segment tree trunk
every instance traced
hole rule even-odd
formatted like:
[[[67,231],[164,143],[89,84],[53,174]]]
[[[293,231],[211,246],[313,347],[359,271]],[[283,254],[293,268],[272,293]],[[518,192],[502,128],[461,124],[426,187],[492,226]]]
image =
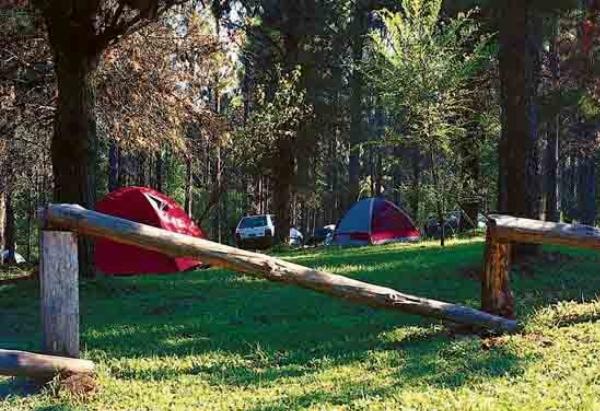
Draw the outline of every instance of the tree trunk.
[[[6,205],[5,199],[6,197],[4,191],[0,191],[0,250],[5,250],[5,237]],[[0,259],[0,264],[2,264],[1,257]]]
[[[546,161],[545,173],[546,181],[546,190],[545,213],[546,221],[558,222],[560,220],[559,207],[559,115],[557,115],[550,123],[547,132]]]
[[[577,180],[578,218],[580,223],[590,225],[595,225],[597,211],[596,202],[596,171],[595,158],[591,156],[580,159],[577,169]]]
[[[221,204],[222,184],[222,165],[221,150],[220,143],[217,143],[216,149],[215,170],[215,181],[216,189],[219,194],[217,202],[215,205],[215,230],[217,242],[222,242],[222,208]]]
[[[409,205],[412,213],[415,219],[418,219],[419,215],[420,191],[421,181],[421,156],[418,150],[413,150],[413,154],[411,157],[412,172],[411,185],[411,192],[409,200],[410,201]]]
[[[81,27],[75,28],[71,25],[64,24],[64,18],[47,19],[50,38],[55,53],[55,67],[57,79],[58,97],[51,148],[54,183],[54,201],[76,203],[90,208],[94,208],[96,187],[95,170],[97,158],[97,143],[94,86],[93,77],[97,64],[97,55],[90,51],[92,44],[85,44],[84,39],[87,38],[92,41],[94,29],[94,21],[90,19]],[[90,277],[94,275],[93,266],[93,243],[87,239],[81,239],[79,250],[79,265],[80,275]],[[73,36],[84,36],[74,40]]]
[[[367,14],[362,5],[362,1],[358,1],[354,14],[354,19],[352,23],[352,71],[350,79],[350,99],[349,103],[350,115],[350,148],[348,168],[348,195],[346,202],[348,207],[358,199],[360,192],[360,145],[362,141],[363,127],[363,93],[364,81],[362,73],[362,67],[364,40],[367,28]]]
[[[291,221],[290,209],[291,197],[291,188],[293,180],[294,170],[294,158],[292,150],[292,142],[285,138],[279,140],[277,144],[277,158],[275,167],[274,188],[274,210],[276,217],[276,231],[275,236],[277,241],[285,243],[289,236],[290,225]]]
[[[26,200],[26,219],[25,242],[25,247],[24,256],[27,261],[31,261],[31,237],[33,220],[34,220],[35,205],[33,202],[33,194],[31,189],[27,189]]]
[[[538,112],[536,100],[540,68],[540,54],[541,42],[540,27],[541,21],[532,5],[532,0],[506,0],[500,12],[500,49],[499,53],[502,107],[502,133],[500,151],[499,209],[512,215],[540,219],[540,203],[538,137]],[[530,254],[536,251],[536,247],[516,245],[513,249],[515,258],[521,255]]]
[[[559,144],[560,122],[560,110],[553,115],[548,124],[547,137],[545,171],[546,180],[545,189],[546,187],[545,216],[547,221],[551,221],[558,222],[560,218],[559,209]],[[554,92],[559,92],[560,83],[559,58],[558,44],[560,33],[559,18],[558,14],[553,16],[552,28],[553,30],[553,36],[550,42],[549,59],[549,67],[552,78]]]
[[[154,169],[155,175],[155,189],[160,192],[162,192],[163,188],[163,155],[162,150],[159,150],[156,154]]]
[[[119,148],[117,142],[110,138],[109,145],[109,151],[108,156],[109,164],[108,187],[108,192],[111,192],[117,189],[119,185],[119,161],[120,157],[119,152]]]
[[[465,217],[460,219],[459,231],[463,231],[477,228],[477,223],[479,211],[479,185],[480,163],[480,156],[479,141],[481,137],[478,129],[478,125],[475,121],[468,125],[467,131],[467,135],[460,147],[462,158],[462,183],[463,181],[461,207],[464,213]]]
[[[191,217],[193,212],[193,176],[192,161],[191,157],[186,157],[186,174],[185,197],[185,201],[184,208],[186,213]]]
[[[437,171],[437,165],[435,161],[435,157],[432,148],[430,148],[430,163],[432,180],[435,192],[436,200],[436,210],[438,219],[438,223],[440,227],[440,243],[441,247],[445,247],[445,238],[446,234],[445,229],[445,203],[445,198],[444,191],[440,184]]]
[[[4,258],[4,263],[10,264],[14,264],[16,262],[15,257],[16,242],[15,235],[15,220],[13,204],[13,194],[10,189],[6,192],[5,199],[5,224],[4,228],[5,242],[5,250],[8,252],[6,258]]]

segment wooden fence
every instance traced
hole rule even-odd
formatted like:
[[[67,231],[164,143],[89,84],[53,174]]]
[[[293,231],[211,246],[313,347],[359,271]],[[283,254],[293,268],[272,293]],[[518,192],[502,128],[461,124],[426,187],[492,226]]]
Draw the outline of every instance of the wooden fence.
[[[76,359],[79,355],[79,318],[77,234],[103,238],[152,250],[174,257],[196,257],[206,263],[273,281],[288,283],[347,300],[372,306],[440,319],[477,328],[485,328],[498,332],[513,332],[519,328],[514,318],[513,300],[509,285],[510,243],[515,241],[524,242],[564,244],[600,248],[600,233],[594,229],[500,216],[491,216],[488,228],[484,270],[482,276],[482,311],[463,306],[411,295],[390,288],[379,286],[295,264],[276,258],[173,232],[88,210],[76,205],[52,204],[39,212],[42,226],[40,268],[41,312],[43,335],[43,350],[47,355],[38,356],[25,352],[0,350],[0,374],[13,375],[46,376],[52,373],[93,372],[93,364]]]
[[[510,285],[511,243],[549,244],[570,246],[589,249],[600,250],[600,229],[585,225],[548,222],[502,215],[489,215],[486,239],[484,269],[482,275],[482,309],[487,312],[509,318],[514,318],[514,300]]]

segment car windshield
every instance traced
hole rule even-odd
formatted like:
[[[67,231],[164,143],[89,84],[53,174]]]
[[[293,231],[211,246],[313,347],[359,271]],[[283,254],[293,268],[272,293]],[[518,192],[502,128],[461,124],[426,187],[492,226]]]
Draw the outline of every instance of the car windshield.
[[[267,221],[266,216],[257,216],[253,217],[247,217],[242,220],[239,227],[242,228],[252,228],[265,226],[267,225]]]

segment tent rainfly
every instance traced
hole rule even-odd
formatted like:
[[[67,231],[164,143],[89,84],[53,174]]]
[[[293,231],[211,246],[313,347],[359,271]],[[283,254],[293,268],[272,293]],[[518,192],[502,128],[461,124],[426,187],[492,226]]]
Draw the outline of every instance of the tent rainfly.
[[[367,198],[357,202],[351,207],[340,221],[335,231],[333,241],[333,245],[358,245],[383,244],[391,242],[416,241],[420,239],[420,233],[409,216],[393,203],[382,198]]]
[[[96,210],[103,213],[141,223],[150,225],[174,232],[193,236],[201,238],[205,238],[203,231],[192,221],[177,202],[163,194],[150,188],[133,186],[119,189],[110,193],[96,204]],[[148,250],[134,246],[117,243],[106,239],[96,239],[95,244],[95,251],[94,258],[96,269],[103,274],[114,275],[125,275],[151,273],[170,273],[188,270],[201,265],[201,261],[191,258],[173,258],[155,251]]]

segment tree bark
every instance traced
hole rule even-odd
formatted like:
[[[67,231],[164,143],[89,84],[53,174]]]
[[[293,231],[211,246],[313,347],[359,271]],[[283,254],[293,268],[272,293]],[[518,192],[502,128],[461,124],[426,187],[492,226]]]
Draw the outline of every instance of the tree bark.
[[[534,9],[532,0],[506,0],[501,7],[499,37],[500,43],[499,58],[502,104],[502,134],[500,148],[499,209],[512,215],[537,219],[540,217],[540,191],[538,140],[538,110],[536,100],[539,77],[541,40],[540,29],[541,20]],[[536,247],[515,245],[513,249],[515,258],[536,252]]]
[[[13,202],[13,193],[9,190],[5,194],[5,219],[4,232],[5,250],[7,251],[7,255],[4,259],[4,263],[8,264],[12,264],[16,263],[15,254],[16,245],[15,228],[15,220]]]
[[[546,186],[545,216],[547,221],[552,221],[557,222],[560,220],[559,207],[559,146],[560,121],[560,111],[557,111],[549,121],[547,131],[546,158],[545,166]],[[552,78],[554,92],[560,91],[560,72],[558,44],[560,34],[559,17],[557,13],[553,18],[552,26],[552,38],[550,42],[549,59],[549,67]]]
[[[192,161],[191,157],[186,157],[186,173],[185,196],[185,201],[184,208],[186,213],[191,217],[193,212],[193,174]]]
[[[577,181],[578,219],[582,224],[595,225],[597,212],[596,197],[596,171],[595,158],[591,156],[588,156],[581,159],[578,164],[577,171]]]
[[[54,200],[60,202],[75,202],[90,208],[94,208],[96,187],[95,170],[97,155],[97,140],[94,85],[93,78],[98,63],[98,51],[94,48],[96,44],[95,33],[95,8],[87,4],[79,8],[63,6],[45,10],[50,42],[54,53],[58,93],[51,152],[54,180]],[[94,275],[93,266],[93,244],[90,240],[82,239],[79,248],[79,261],[80,275],[90,277]],[[62,7],[68,8],[73,13],[72,20],[63,14]]]
[[[109,150],[108,157],[109,163],[108,186],[108,192],[111,192],[117,189],[119,185],[119,159],[120,161],[119,148],[117,142],[110,138],[109,145]]]
[[[362,73],[362,65],[364,42],[365,37],[368,26],[367,16],[367,12],[364,8],[363,1],[358,0],[355,9],[351,28],[352,32],[351,42],[352,64],[352,72],[350,78],[350,99],[349,103],[350,117],[350,139],[349,146],[350,150],[348,168],[348,192],[346,202],[347,207],[351,206],[358,198],[360,194],[360,146],[363,136],[363,95],[364,81]]]
[[[163,169],[164,165],[163,154],[162,150],[160,150],[156,153],[155,157],[154,172],[155,176],[154,183],[155,189],[161,193],[163,189]]]
[[[6,197],[4,191],[0,191],[0,250],[5,250],[5,231],[6,211],[6,203],[5,201]],[[2,260],[0,257],[0,264],[2,264]]]
[[[275,236],[277,241],[285,243],[289,236],[291,220],[291,206],[292,194],[291,189],[294,176],[294,158],[292,146],[293,142],[286,138],[282,138],[277,143],[277,155],[275,167],[275,175],[273,183],[274,209],[276,220]]]

